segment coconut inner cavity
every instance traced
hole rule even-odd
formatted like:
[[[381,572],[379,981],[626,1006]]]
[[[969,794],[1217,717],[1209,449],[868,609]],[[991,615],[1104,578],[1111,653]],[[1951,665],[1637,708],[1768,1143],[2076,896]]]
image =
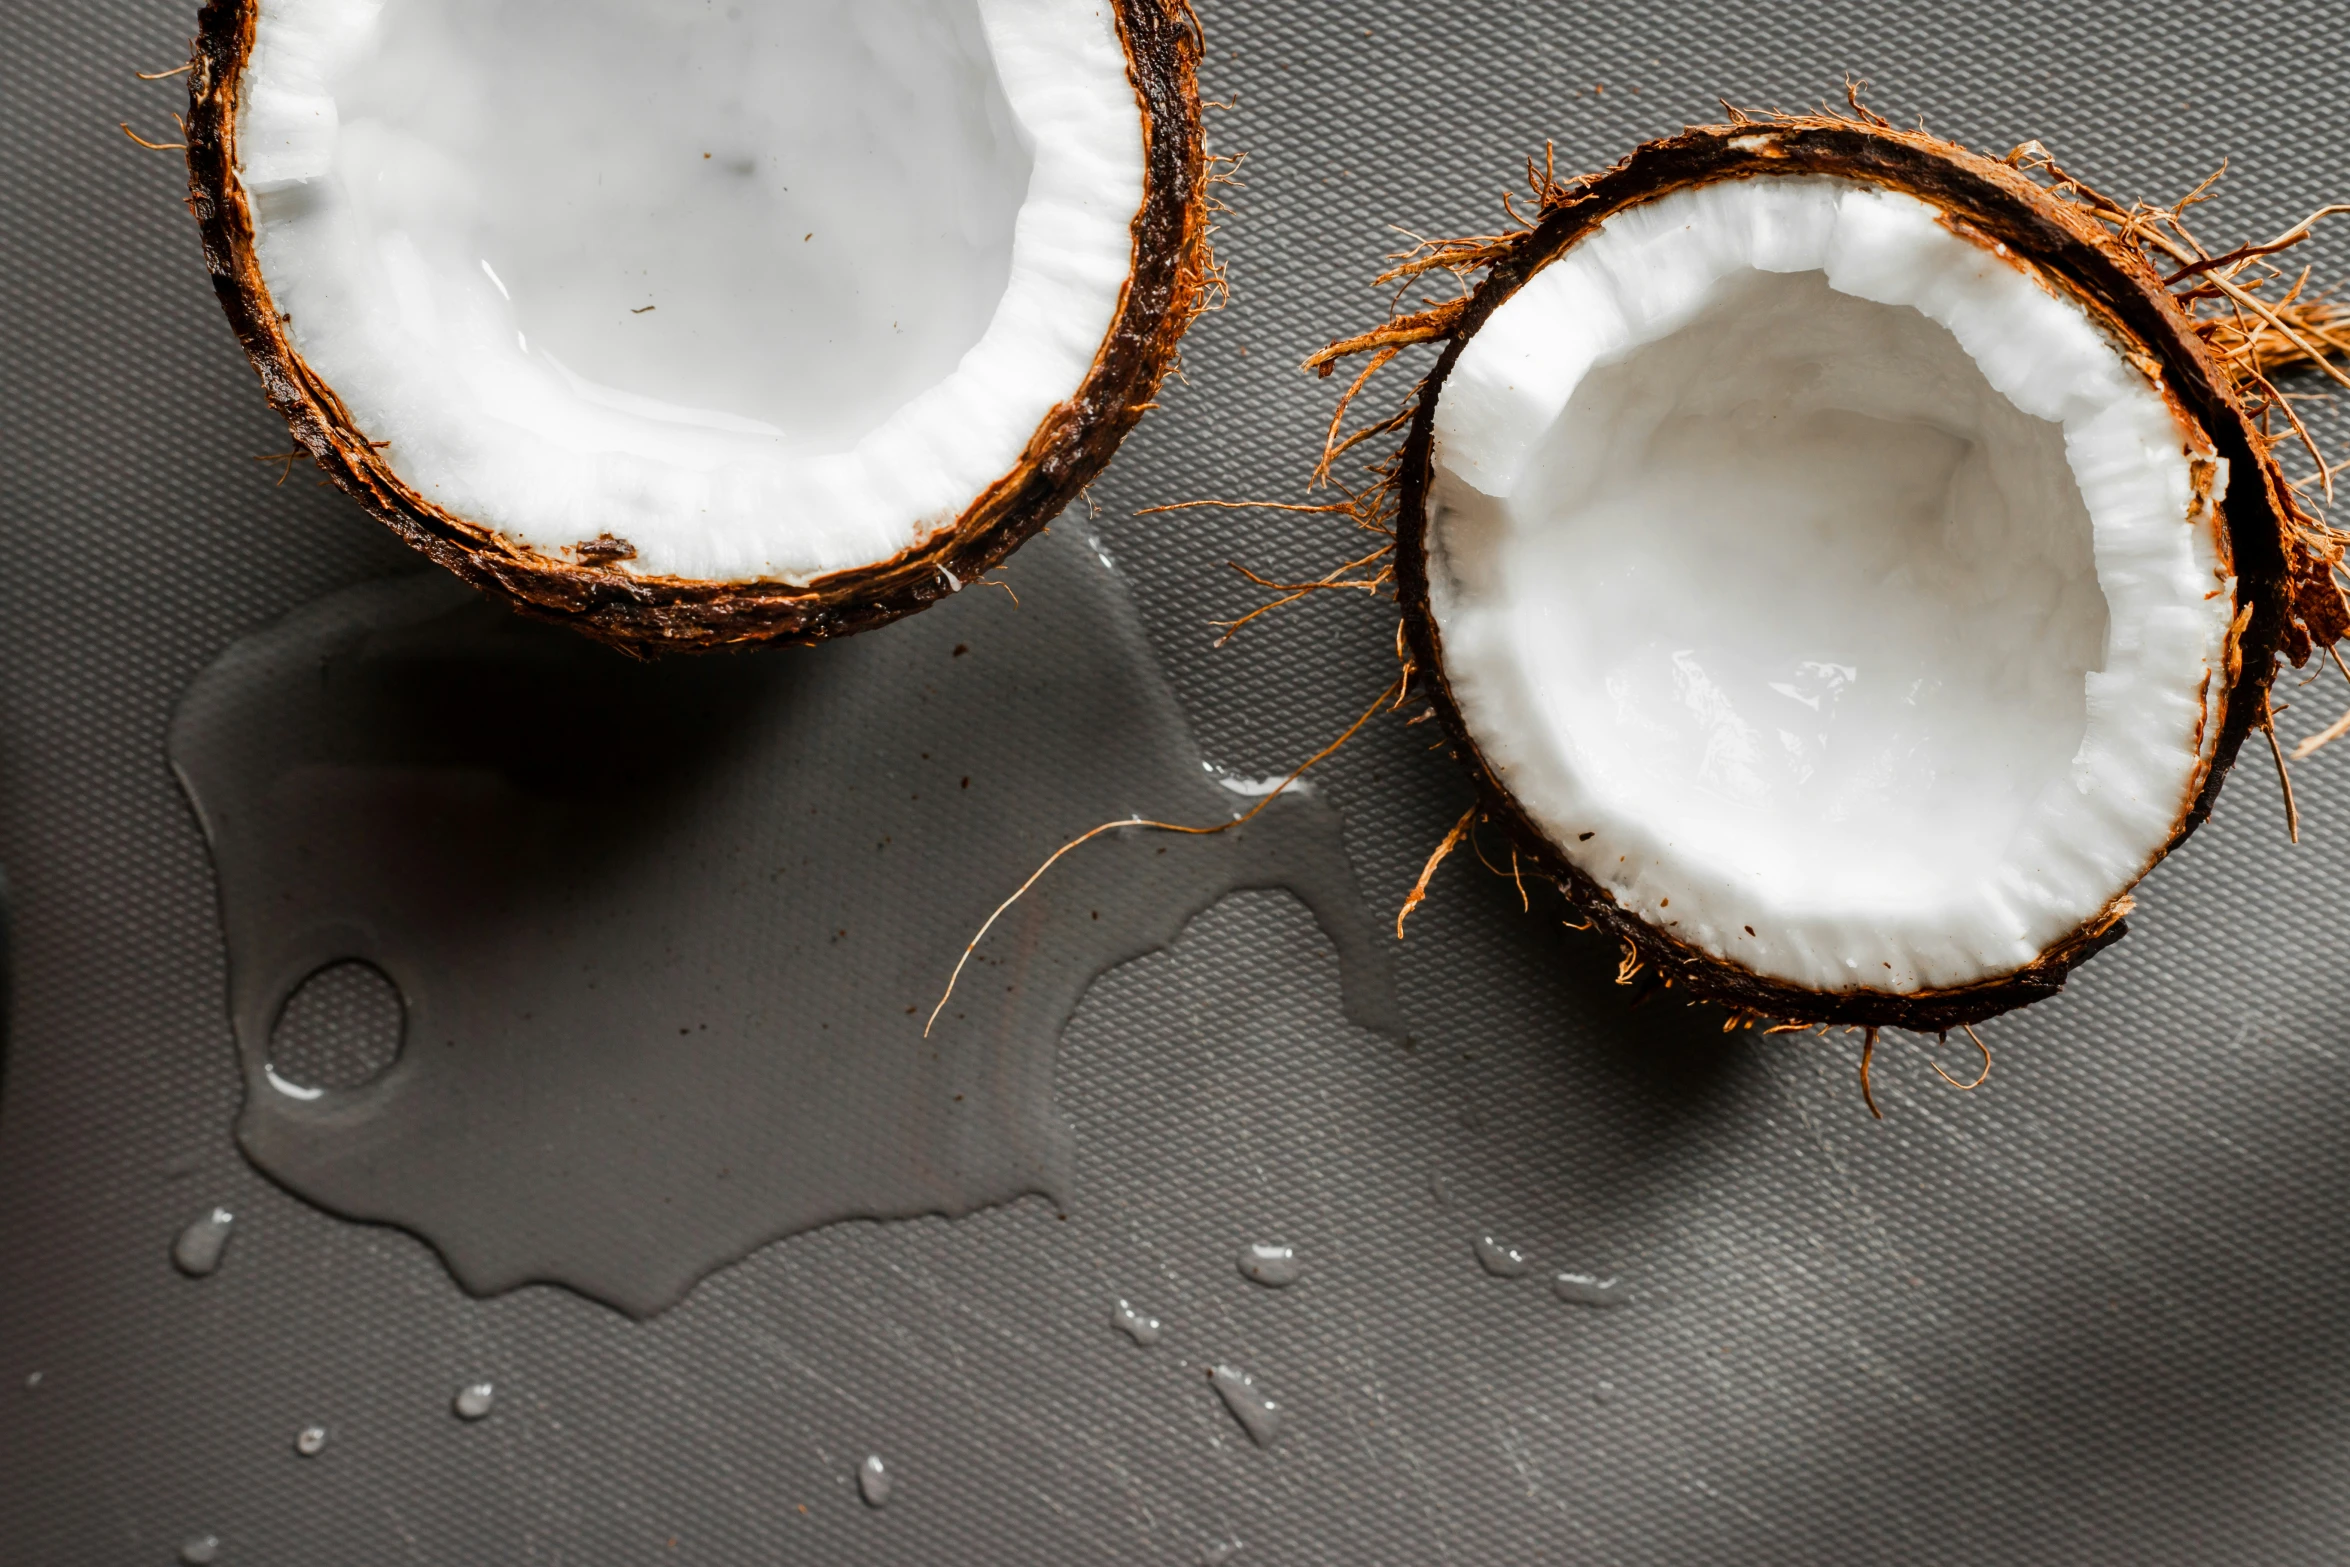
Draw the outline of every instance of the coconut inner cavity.
[[[1907,197],[1825,180],[1776,178],[1707,186],[1622,212],[1501,305],[1463,351],[1438,405],[1430,586],[1448,680],[1484,755],[1545,834],[1633,912],[1705,950],[1807,988],[1913,990],[1971,983],[2012,971],[2101,910],[2165,845],[2204,763],[2206,673],[2220,658],[2230,601],[2187,458],[2194,436],[2071,301]]]
[[[374,43],[337,86],[341,173],[376,235],[404,234],[426,288],[474,297],[485,280],[510,307],[520,350],[682,424],[769,427],[797,451],[842,451],[954,366],[981,337],[1008,278],[1013,226],[1031,169],[972,2],[669,6],[569,0],[393,0],[378,19]]]
[[[885,559],[953,520],[1016,461],[1042,418],[1083,381],[1115,311],[1141,190],[1141,120],[1114,25],[1088,0],[266,0],[239,102],[240,173],[254,201],[262,273],[298,347],[410,486],[449,511],[552,553],[609,532],[637,549],[630,570],[695,577],[804,579]]]

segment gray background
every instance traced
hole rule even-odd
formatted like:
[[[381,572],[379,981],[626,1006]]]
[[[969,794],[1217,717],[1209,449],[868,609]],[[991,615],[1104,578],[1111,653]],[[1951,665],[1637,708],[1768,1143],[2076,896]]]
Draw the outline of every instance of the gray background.
[[[2350,793],[2339,756],[2299,771],[2308,842],[2287,848],[2271,780],[2248,766],[2208,829],[2144,887],[2136,932],[2056,1001],[1991,1029],[1999,1068],[1971,1097],[1944,1088],[1906,1037],[1880,1053],[1881,1125],[1858,1104],[1851,1043],[1738,1036],[1663,1003],[1629,1014],[1606,953],[1518,910],[1508,885],[1452,864],[1400,959],[1412,1049],[1346,1026],[1328,944],[1285,895],[1242,894],[1092,990],[1063,1043],[1059,1095],[1078,1142],[1068,1216],[1035,1199],[961,1220],[841,1225],[773,1245],[644,1326],[552,1288],[472,1301],[413,1238],[326,1219],[255,1176],[229,1142],[239,1088],[207,860],[161,754],[171,704],[219,649],[315,594],[410,562],[342,499],[250,460],[284,445],[203,278],[177,161],[124,143],[115,121],[163,130],[177,90],[130,77],[180,58],[188,10],[145,0],[6,1],[0,91],[0,854],[14,885],[14,989],[0,1133],[0,1559],[37,1564],[160,1562],[201,1532],[233,1563],[1191,1562],[1215,1540],[1245,1540],[1238,1562],[2317,1561],[2340,1559],[2350,1493],[2343,1120]],[[1311,605],[1214,652],[1205,623],[1247,601],[1219,563],[1319,568],[1343,541],[1315,520],[1134,510],[1203,494],[1295,494],[1329,401],[1295,362],[1380,308],[1363,284],[1391,234],[1486,228],[1521,156],[1550,139],[1580,169],[1732,99],[1800,105],[1866,73],[1884,111],[1995,150],[2032,135],[2116,188],[2167,195],[2232,155],[2208,228],[2231,239],[2343,194],[2343,5],[1358,5],[1206,2],[1216,145],[1251,156],[1222,239],[1236,293],[1096,494],[1097,521],[1211,759],[1260,774],[1306,755],[1388,679],[1391,620],[1357,599]],[[1328,768],[1374,906],[1391,908],[1466,792],[1420,731],[1380,724]],[[1599,1314],[1477,1271],[1468,1241],[1490,1227],[1557,1267],[1621,1271],[1636,1302]],[[1250,1447],[1200,1375],[1223,1358],[1254,1370],[1291,1411],[1293,1435],[1272,1454]],[[200,1284],[171,1272],[172,1234],[215,1201],[241,1215],[225,1267]],[[1239,1279],[1234,1251],[1276,1237],[1305,1251],[1306,1280],[1276,1295]],[[1121,1294],[1168,1321],[1166,1342],[1142,1351],[1107,1325]],[[855,1502],[853,1464],[881,1451],[900,1482],[884,1513]],[[449,1392],[478,1377],[502,1388],[489,1422],[452,1421]],[[2344,692],[2321,682],[2285,721],[2289,737],[2331,718]],[[308,1422],[334,1431],[317,1460],[290,1449]]]

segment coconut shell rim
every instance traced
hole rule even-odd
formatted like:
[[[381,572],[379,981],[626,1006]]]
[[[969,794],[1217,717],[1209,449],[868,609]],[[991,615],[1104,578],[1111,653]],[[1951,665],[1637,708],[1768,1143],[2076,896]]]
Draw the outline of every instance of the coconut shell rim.
[[[635,655],[765,643],[808,643],[866,630],[915,612],[975,581],[1048,524],[1099,474],[1151,401],[1210,285],[1208,170],[1196,76],[1205,42],[1188,0],[1112,0],[1145,137],[1143,197],[1132,224],[1132,257],[1117,309],[1083,383],[1044,417],[1018,461],[951,522],[885,560],[797,585],[769,580],[718,581],[628,573],[615,567],[634,553],[623,539],[582,540],[571,560],[522,545],[426,500],[395,475],[330,386],[295,350],[257,263],[251,209],[236,170],[236,93],[254,42],[260,0],[204,0],[192,49],[186,129],[189,199],[216,294],[274,409],[325,477],[424,556],[524,614],[564,624]]]
[[[1472,293],[1418,395],[1401,453],[1396,541],[1397,597],[1412,663],[1488,818],[1501,826],[1518,855],[1662,982],[1753,1017],[1941,1033],[2056,994],[2073,969],[2126,933],[2132,888],[2205,821],[2244,741],[2259,720],[2291,619],[2288,516],[2274,459],[2233,393],[2233,382],[2142,254],[2011,167],[1921,133],[1835,117],[1789,117],[1698,127],[1644,144],[1615,166],[1589,179],[1513,241]],[[1901,992],[1865,989],[1816,990],[1771,977],[1694,946],[1623,908],[1537,824],[1487,762],[1452,695],[1428,593],[1426,536],[1434,412],[1446,381],[1469,339],[1530,277],[1616,212],[1690,186],[1748,177],[1833,176],[1908,192],[1936,205],[1974,238],[2004,244],[2071,292],[2107,330],[2150,353],[2162,365],[2162,386],[2230,465],[2229,490],[2220,509],[2236,584],[2237,626],[2225,654],[2218,737],[2191,783],[2166,841],[2101,909],[2016,971],[1961,987]]]

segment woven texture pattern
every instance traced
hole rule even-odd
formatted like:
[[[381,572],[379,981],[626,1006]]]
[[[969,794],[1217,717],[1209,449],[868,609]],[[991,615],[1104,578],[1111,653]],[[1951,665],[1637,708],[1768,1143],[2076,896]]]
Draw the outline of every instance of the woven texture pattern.
[[[132,78],[178,60],[191,19],[180,4],[90,0],[13,6],[0,112],[0,851],[13,895],[9,1053],[0,1087],[0,1558],[47,1567],[169,1561],[183,1538],[218,1535],[221,1563],[1188,1562],[1238,1539],[1236,1562],[2268,1563],[2336,1559],[2350,1530],[2350,1154],[2350,755],[2298,770],[2306,842],[2293,849],[2257,747],[2205,831],[2145,885],[2135,932],[2055,1001],[1990,1029],[1997,1069],[1972,1096],[1931,1075],[1928,1041],[1894,1037],[1878,1055],[1879,1124],[1859,1105],[1855,1043],[1737,1035],[1667,1002],[1630,1012],[1607,953],[1537,917],[1465,855],[1446,866],[1401,958],[1408,1048],[1346,1025],[1329,945],[1286,895],[1245,893],[1094,987],[1063,1042],[1058,1091],[1079,1151],[1070,1213],[1033,1199],[961,1220],[839,1225],[768,1247],[645,1325],[551,1288],[470,1300],[412,1237],[327,1219],[253,1174],[229,1138],[239,1094],[210,871],[161,746],[171,704],[218,650],[315,595],[414,561],[311,474],[253,461],[286,445],[209,293],[175,158],[130,146],[117,121],[166,141],[178,88]],[[1139,508],[1208,495],[1297,498],[1334,391],[1293,367],[1385,308],[1366,282],[1398,235],[1486,230],[1530,150],[1584,169],[1731,100],[1801,107],[1868,75],[1880,111],[1994,151],[2033,136],[2108,189],[2168,197],[2232,158],[2202,230],[2233,242],[2341,196],[2344,4],[1487,4],[1202,0],[1216,148],[1250,156],[1220,237],[1235,291],[1094,496],[1089,526],[1125,578],[1210,758],[1251,775],[1282,769],[1336,733],[1392,674],[1387,608],[1336,595],[1259,625],[1219,652],[1208,623],[1252,602],[1223,561],[1279,575],[1332,565],[1351,538],[1321,518]],[[1382,722],[1326,768],[1374,905],[1391,908],[1468,795],[1425,731]],[[1252,1447],[1203,1375],[1220,1362],[1251,1371],[1288,1415],[1279,1448]],[[215,1203],[238,1215],[224,1266],[201,1282],[172,1270],[172,1237]],[[1279,1293],[1245,1282],[1233,1259],[1252,1240],[1296,1245],[1305,1277]],[[1631,1302],[1609,1312],[1561,1304],[1546,1285],[1562,1269],[1622,1277]],[[2341,710],[2337,675],[2291,693],[2288,739]],[[1535,1257],[1526,1278],[1487,1277],[1471,1247],[1487,1231]],[[875,1452],[896,1479],[886,1510],[857,1501],[855,1468]],[[1112,1329],[1120,1297],[1167,1324],[1151,1349]],[[487,1421],[457,1422],[450,1394],[483,1379],[499,1389]],[[2350,271],[2339,235],[2309,249],[2322,278]]]

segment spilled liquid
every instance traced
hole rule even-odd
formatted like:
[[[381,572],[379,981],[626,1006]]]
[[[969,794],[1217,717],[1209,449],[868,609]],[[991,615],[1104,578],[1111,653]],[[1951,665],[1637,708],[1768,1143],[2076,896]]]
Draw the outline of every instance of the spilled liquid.
[[[1506,1244],[1490,1234],[1481,1234],[1475,1239],[1474,1249],[1478,1261],[1486,1273],[1495,1277],[1514,1278],[1525,1276],[1532,1268],[1532,1257],[1523,1249]]]
[[[177,1559],[186,1567],[212,1567],[220,1558],[220,1543],[216,1536],[204,1535],[189,1538],[180,1545]]]
[[[1592,1275],[1567,1272],[1557,1275],[1553,1282],[1553,1293],[1560,1301],[1572,1304],[1603,1308],[1619,1306],[1626,1303],[1629,1296],[1616,1278],[1602,1279]]]
[[[868,1455],[860,1464],[857,1477],[861,1497],[870,1508],[878,1509],[887,1505],[894,1489],[894,1480],[879,1455]]]
[[[1271,1448],[1282,1439],[1285,1425],[1284,1412],[1249,1373],[1230,1366],[1218,1365],[1209,1373],[1213,1385],[1227,1408],[1258,1448]]]
[[[1244,1248],[1236,1261],[1242,1277],[1267,1288],[1284,1289],[1297,1282],[1304,1270],[1303,1261],[1290,1245],[1255,1243]]]
[[[1346,1015],[1401,1035],[1387,944],[1363,905],[1331,807],[1293,790],[1247,826],[1210,838],[1109,833],[1064,860],[997,924],[930,1039],[921,1027],[959,952],[993,907],[1063,841],[1096,823],[1137,814],[1196,824],[1226,821],[1248,805],[1212,780],[1119,586],[1071,530],[1032,542],[1008,573],[1020,596],[972,590],[897,625],[827,646],[641,664],[502,612],[438,574],[371,584],[321,600],[230,649],[192,684],[173,720],[168,752],[210,843],[227,936],[232,1020],[248,1088],[237,1132],[248,1157],[283,1184],[332,1212],[415,1230],[477,1294],[554,1281],[640,1316],[666,1309],[708,1272],[773,1239],[839,1219],[963,1213],[1032,1192],[1070,1201],[1071,1136],[1052,1099],[1058,1035],[1096,974],[1172,942],[1189,920],[1234,889],[1284,887],[1304,901],[1339,950]],[[403,999],[405,1040],[394,1063],[364,1087],[279,1085],[268,1071],[271,1033],[289,996],[314,972],[349,959],[374,966]]]
[[[228,1209],[216,1207],[188,1224],[175,1239],[172,1250],[172,1260],[180,1272],[192,1278],[206,1277],[216,1271],[221,1262],[232,1231],[234,1216]]]
[[[494,1410],[495,1390],[492,1384],[484,1382],[468,1385],[460,1389],[452,1400],[452,1411],[461,1420],[472,1422],[484,1419]]]
[[[1148,1347],[1158,1344],[1163,1336],[1163,1325],[1158,1318],[1143,1313],[1126,1300],[1120,1298],[1113,1314],[1113,1324],[1140,1346]]]

